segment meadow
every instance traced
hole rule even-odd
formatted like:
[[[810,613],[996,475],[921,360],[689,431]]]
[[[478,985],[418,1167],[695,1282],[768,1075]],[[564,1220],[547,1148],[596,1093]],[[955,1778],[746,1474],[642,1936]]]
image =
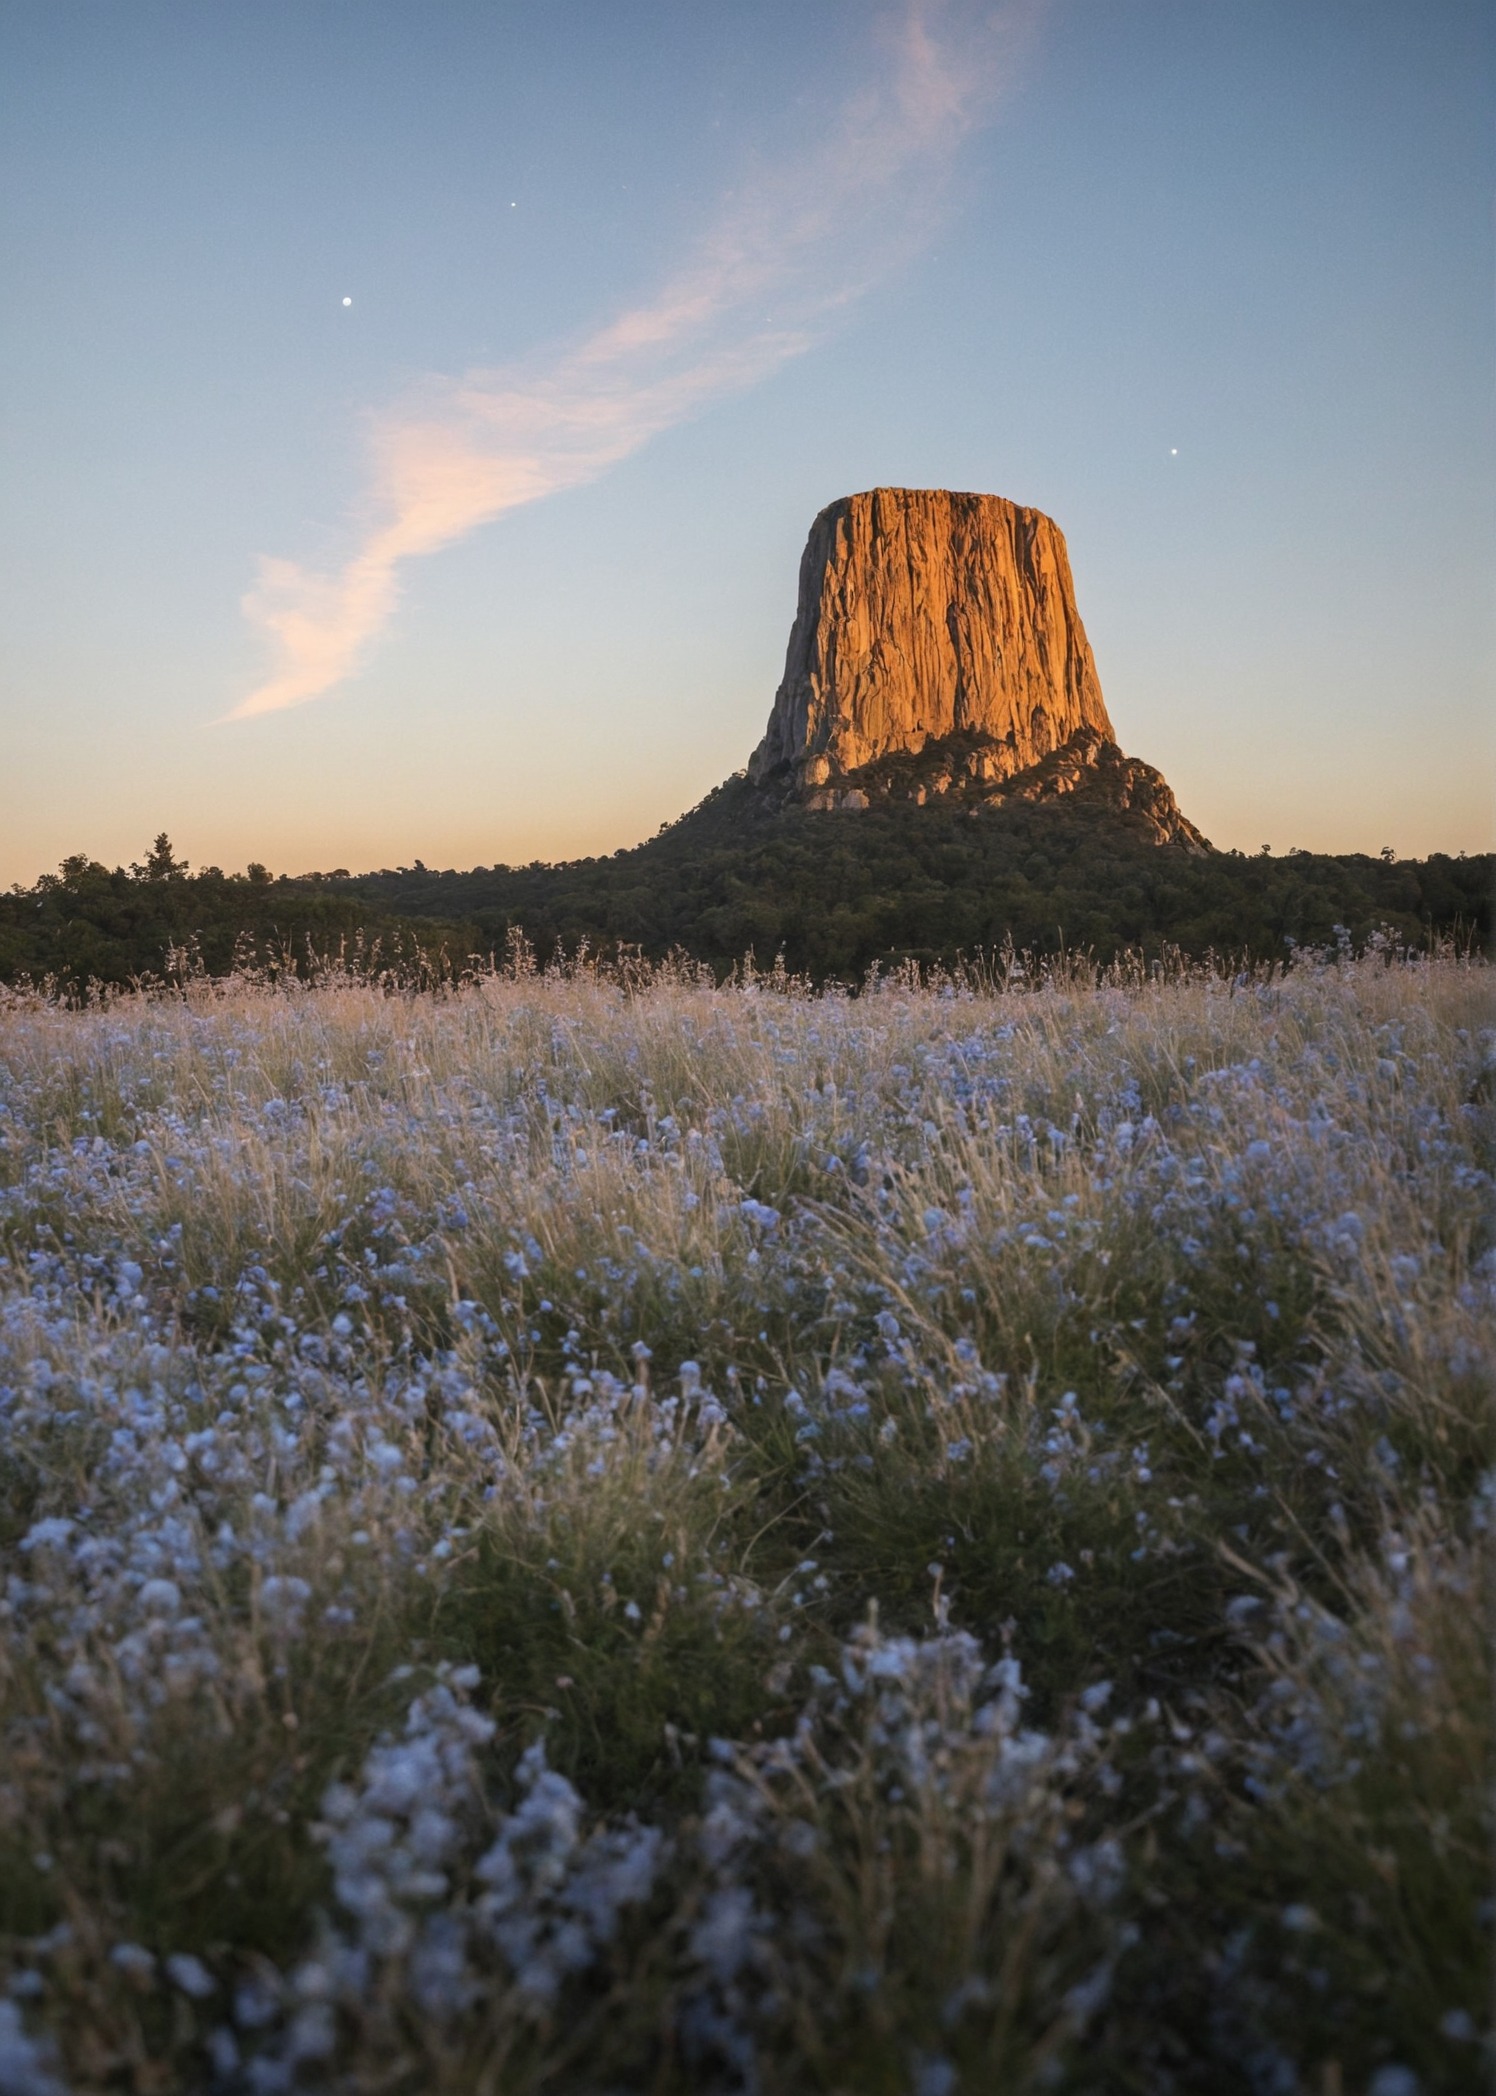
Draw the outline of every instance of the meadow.
[[[1474,2089],[1492,2065],[1492,1902],[1491,993],[1484,964],[1375,944],[1261,969],[1027,967],[818,993],[788,977],[530,964],[425,992],[329,970],[309,985],[241,975],[72,1004],[16,990],[0,1011],[0,2096],[92,2091],[857,2092],[1119,2091],[1384,2096]]]

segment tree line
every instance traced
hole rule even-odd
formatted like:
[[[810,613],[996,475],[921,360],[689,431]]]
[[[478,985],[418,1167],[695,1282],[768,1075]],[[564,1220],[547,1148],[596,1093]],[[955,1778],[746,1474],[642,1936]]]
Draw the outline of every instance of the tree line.
[[[1296,947],[1357,943],[1384,929],[1410,945],[1444,938],[1487,947],[1491,932],[1492,856],[1193,853],[1153,843],[1123,814],[1076,800],[978,810],[889,804],[841,814],[772,806],[736,779],[645,844],[607,856],[559,864],[438,871],[423,866],[273,877],[259,864],[240,874],[186,866],[163,834],[140,864],[111,869],[81,854],[32,885],[0,896],[0,982],[50,981],[69,989],[247,967],[304,973],[325,960],[450,973],[504,951],[521,933],[542,964],[558,952],[635,950],[653,959],[678,950],[724,971],[748,954],[818,980],[859,981],[872,966],[949,964],[1010,943],[1038,954],[1085,950],[1104,963],[1124,950],[1278,959]]]

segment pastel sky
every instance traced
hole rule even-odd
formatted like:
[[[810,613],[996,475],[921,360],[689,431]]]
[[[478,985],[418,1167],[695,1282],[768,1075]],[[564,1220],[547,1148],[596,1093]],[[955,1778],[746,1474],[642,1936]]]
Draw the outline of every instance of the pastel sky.
[[[610,850],[649,835],[747,760],[778,683],[806,527],[836,495],[883,483],[992,491],[1048,511],[1063,528],[1110,712],[1125,748],[1162,768],[1188,814],[1221,846],[1423,852],[1490,848],[1496,435],[1492,388],[1493,13],[1477,0],[753,0],[262,0],[240,9],[171,0],[7,0],[0,33],[0,881],[29,882],[71,852],[129,862],[164,828],[191,862],[279,870],[509,864]]]

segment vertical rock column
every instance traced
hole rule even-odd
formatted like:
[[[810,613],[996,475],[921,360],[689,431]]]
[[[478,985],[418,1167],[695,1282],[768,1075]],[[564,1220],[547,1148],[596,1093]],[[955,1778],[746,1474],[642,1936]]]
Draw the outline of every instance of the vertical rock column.
[[[994,496],[881,487],[834,502],[814,520],[801,564],[798,608],[768,729],[748,768],[756,781],[787,769],[799,785],[814,786],[883,757],[957,734],[993,743],[988,775],[1008,775],[1038,762],[1085,727],[1114,740],[1087,638],[1078,614],[1064,537],[1049,517]]]

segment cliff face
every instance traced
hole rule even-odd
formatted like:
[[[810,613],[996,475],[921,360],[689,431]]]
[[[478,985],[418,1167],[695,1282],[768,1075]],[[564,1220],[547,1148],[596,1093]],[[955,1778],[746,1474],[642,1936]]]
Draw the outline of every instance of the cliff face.
[[[1091,651],[1078,614],[1063,535],[1049,517],[994,496],[885,488],[843,498],[815,518],[801,564],[798,608],[767,734],[749,765],[756,781],[787,765],[811,788],[889,754],[955,735],[975,735],[991,743],[994,775],[1025,770],[1086,726],[1113,738]]]
[[[1156,769],[1124,756],[1116,743],[1078,609],[1063,535],[1049,517],[991,495],[882,488],[841,499],[815,518],[801,564],[797,612],[767,732],[749,763],[749,779],[770,793],[812,808],[856,810],[878,800],[954,799],[972,807],[1080,793],[1125,815],[1156,842],[1209,850]]]

